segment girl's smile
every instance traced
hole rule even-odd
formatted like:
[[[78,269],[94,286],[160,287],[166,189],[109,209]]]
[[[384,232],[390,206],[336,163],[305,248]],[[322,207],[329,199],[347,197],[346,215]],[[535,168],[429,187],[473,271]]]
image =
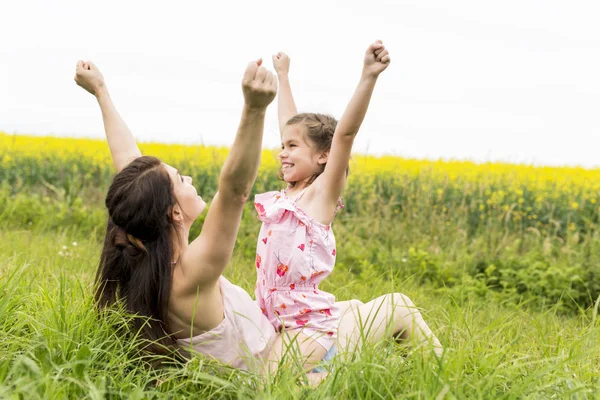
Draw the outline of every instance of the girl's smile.
[[[281,171],[285,182],[294,183],[306,180],[322,172],[323,166],[319,159],[320,152],[316,151],[305,137],[305,127],[301,124],[287,125],[282,132],[282,149],[279,155],[281,166]]]

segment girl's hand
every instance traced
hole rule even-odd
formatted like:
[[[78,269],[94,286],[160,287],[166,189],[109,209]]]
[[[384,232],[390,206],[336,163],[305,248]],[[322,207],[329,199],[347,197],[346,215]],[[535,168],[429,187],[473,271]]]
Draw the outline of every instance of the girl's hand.
[[[274,99],[277,92],[277,81],[272,73],[262,66],[262,59],[257,60],[259,61],[250,62],[247,67],[242,82],[242,86],[245,102],[248,107],[255,109],[265,109],[271,102]]]
[[[290,63],[290,59],[288,55],[282,52],[278,52],[277,54],[272,56],[273,64],[275,70],[278,75],[288,75],[289,71]]]
[[[76,66],[75,83],[93,95],[98,96],[99,92],[105,89],[105,85],[104,78],[100,71],[92,62],[79,60]]]
[[[387,68],[390,63],[390,57],[388,51],[383,44],[381,40],[377,40],[370,45],[365,54],[363,72],[364,74],[376,77]]]

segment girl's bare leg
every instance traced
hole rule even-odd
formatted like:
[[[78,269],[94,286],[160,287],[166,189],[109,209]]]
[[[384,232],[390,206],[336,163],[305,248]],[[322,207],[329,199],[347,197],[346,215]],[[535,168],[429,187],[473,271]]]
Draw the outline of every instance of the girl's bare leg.
[[[381,296],[365,304],[357,300],[337,303],[343,311],[338,332],[338,345],[341,353],[350,353],[360,349],[365,338],[368,343],[373,344],[391,336],[397,337],[420,344],[428,341],[432,346],[434,352],[438,357],[442,355],[443,349],[439,341],[425,322],[420,312],[408,297],[399,293],[394,293]]]
[[[275,375],[279,366],[281,360],[293,361],[300,360],[303,364],[304,370],[308,372],[315,368],[317,364],[319,364],[326,354],[326,349],[311,337],[298,331],[287,331],[277,336],[269,354],[266,364],[265,373]]]

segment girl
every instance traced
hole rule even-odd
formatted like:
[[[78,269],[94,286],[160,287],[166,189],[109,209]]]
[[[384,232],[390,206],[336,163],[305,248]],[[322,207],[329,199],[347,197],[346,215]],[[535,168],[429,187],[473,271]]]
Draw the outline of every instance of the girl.
[[[269,356],[270,370],[275,372],[279,360],[293,342],[301,356],[306,369],[310,369],[332,350],[342,320],[344,334],[340,341],[344,350],[357,346],[362,336],[373,341],[381,340],[390,332],[401,336],[432,340],[438,355],[441,350],[441,346],[409,299],[399,294],[383,296],[365,305],[356,301],[344,305],[345,310],[351,310],[352,317],[342,316],[334,296],[319,289],[318,284],[333,271],[336,255],[336,245],[331,224],[339,209],[343,207],[340,196],[345,185],[353,141],[365,116],[377,79],[390,63],[390,55],[381,41],[375,41],[366,51],[360,81],[339,123],[332,117],[320,114],[297,114],[288,78],[289,59],[283,52],[272,58],[280,83],[278,106],[282,148],[279,158],[281,163],[280,175],[287,184],[286,190],[263,193],[255,196],[255,207],[262,224],[257,245],[256,264],[257,272],[256,297],[261,309],[278,332],[284,333],[277,337]],[[363,335],[359,327],[361,321],[366,326],[372,326],[373,330]],[[343,320],[355,325],[351,329]]]

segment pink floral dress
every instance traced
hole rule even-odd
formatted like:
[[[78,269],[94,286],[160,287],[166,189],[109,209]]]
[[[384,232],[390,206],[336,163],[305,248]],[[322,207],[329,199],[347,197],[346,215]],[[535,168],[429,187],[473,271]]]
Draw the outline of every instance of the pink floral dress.
[[[255,294],[258,305],[277,331],[299,329],[305,334],[311,337],[329,351],[337,334],[340,316],[339,310],[335,305],[335,297],[331,294],[320,290],[318,284],[332,272],[336,258],[336,242],[330,224],[326,225],[317,222],[303,211],[297,204],[306,189],[293,200],[288,198],[285,191],[274,191],[256,195],[255,204],[259,219],[263,222],[258,239],[256,257],[257,281]],[[339,199],[336,214],[343,205]]]

